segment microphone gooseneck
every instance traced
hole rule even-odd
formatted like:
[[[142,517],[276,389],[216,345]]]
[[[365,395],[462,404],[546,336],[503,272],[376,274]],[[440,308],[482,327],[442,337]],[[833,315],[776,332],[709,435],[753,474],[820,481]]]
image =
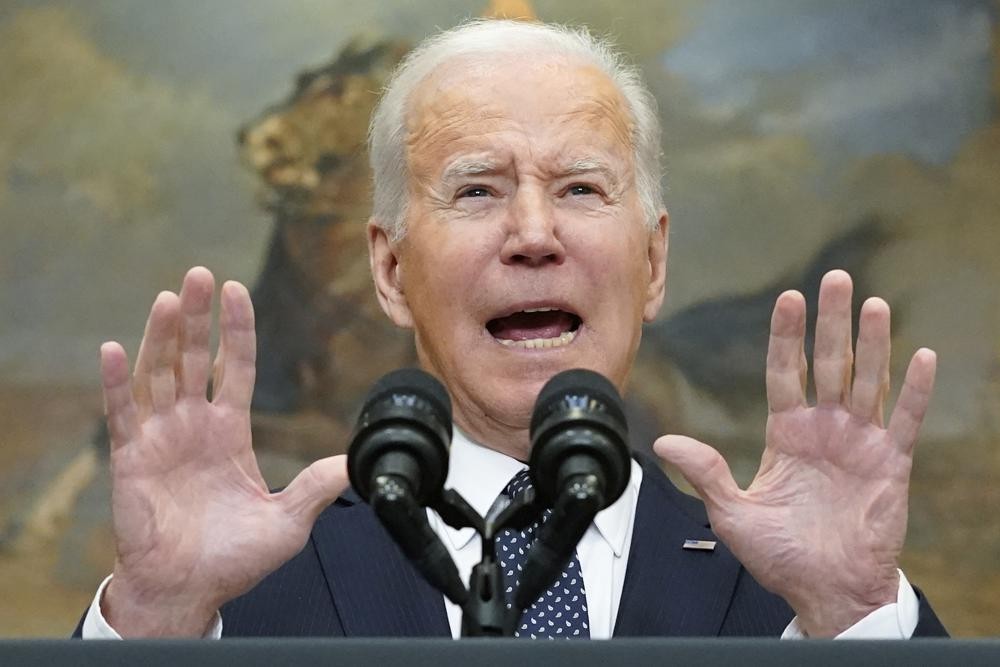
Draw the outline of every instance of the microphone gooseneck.
[[[452,429],[450,399],[443,385],[427,373],[416,369],[402,369],[390,373],[379,380],[368,394],[354,431],[348,453],[348,472],[353,489],[369,504],[399,546],[431,583],[457,604],[463,604],[468,593],[447,550],[429,524],[425,507],[440,500],[448,469],[448,460]]]

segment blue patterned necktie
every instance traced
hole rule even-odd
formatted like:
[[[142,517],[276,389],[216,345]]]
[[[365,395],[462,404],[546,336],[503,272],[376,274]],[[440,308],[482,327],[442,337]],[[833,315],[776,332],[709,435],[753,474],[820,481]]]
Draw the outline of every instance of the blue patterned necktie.
[[[590,633],[585,590],[579,559],[575,553],[561,574],[545,592],[525,610],[515,629],[514,637],[559,639],[590,638]],[[552,510],[546,510],[539,521],[532,524],[523,531],[506,529],[495,537],[496,555],[502,570],[508,609],[512,608],[512,601],[520,581],[520,574],[529,548],[536,537],[539,526],[548,519]],[[515,475],[502,492],[512,500],[532,487],[529,471],[525,469]]]

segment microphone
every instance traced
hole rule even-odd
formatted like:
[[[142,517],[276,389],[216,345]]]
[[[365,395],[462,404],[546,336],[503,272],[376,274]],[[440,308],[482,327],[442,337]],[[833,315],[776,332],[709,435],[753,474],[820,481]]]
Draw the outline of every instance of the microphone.
[[[531,450],[529,462],[532,479],[538,501],[553,510],[529,551],[514,602],[518,610],[524,609],[539,597],[571,558],[578,543],[598,512],[615,502],[625,490],[631,474],[631,459],[627,442],[627,427],[622,400],[615,386],[602,375],[589,370],[575,369],[556,374],[543,388],[537,398],[530,426]]]
[[[431,583],[456,604],[462,604],[467,597],[467,591],[448,552],[429,524],[425,509],[427,505],[436,503],[441,496],[448,469],[449,446],[452,435],[451,402],[445,387],[432,376],[418,369],[401,369],[385,375],[372,388],[363,405],[348,452],[348,473],[353,488],[373,509],[387,530],[403,551]]]
[[[418,369],[400,369],[383,376],[373,387],[366,398],[355,428],[348,454],[348,468],[351,484],[361,497],[369,502],[373,493],[381,494],[385,476],[393,477],[397,483],[405,485],[420,505],[427,505],[441,493],[448,470],[448,449],[452,435],[451,404],[446,389],[436,378]]]
[[[546,506],[552,506],[561,497],[570,492],[573,483],[591,475],[601,495],[599,510],[611,505],[623,492],[630,478],[631,460],[627,443],[628,432],[622,399],[611,382],[597,372],[581,369],[560,372],[544,386],[537,399],[530,426],[532,448],[529,462],[533,484],[540,499]]]

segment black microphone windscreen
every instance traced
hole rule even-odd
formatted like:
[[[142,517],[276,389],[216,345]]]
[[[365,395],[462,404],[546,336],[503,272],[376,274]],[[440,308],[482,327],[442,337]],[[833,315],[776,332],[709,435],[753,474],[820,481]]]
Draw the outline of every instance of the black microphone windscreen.
[[[539,394],[531,420],[530,431],[533,435],[539,426],[567,396],[589,397],[598,400],[611,417],[622,425],[626,423],[623,402],[617,389],[607,378],[596,372],[584,369],[573,369],[559,373],[549,380]]]
[[[387,395],[402,393],[413,393],[418,395],[426,401],[435,412],[441,423],[450,426],[452,421],[451,402],[447,391],[441,382],[425,371],[414,368],[405,368],[393,371],[381,377],[369,392],[364,403],[363,412]]]

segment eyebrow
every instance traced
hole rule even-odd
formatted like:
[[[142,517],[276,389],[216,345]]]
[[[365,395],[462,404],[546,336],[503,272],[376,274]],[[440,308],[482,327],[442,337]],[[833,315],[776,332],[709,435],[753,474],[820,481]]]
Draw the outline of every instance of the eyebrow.
[[[493,160],[477,158],[458,159],[449,165],[444,171],[441,178],[442,182],[446,182],[471,176],[495,173],[500,170],[499,164]],[[580,158],[570,162],[566,167],[555,170],[560,177],[576,176],[595,172],[601,174],[613,185],[617,185],[620,181],[615,172],[605,161],[594,158]]]
[[[460,159],[452,163],[447,167],[442,175],[441,180],[445,182],[465,177],[493,173],[498,170],[498,164],[493,161],[489,160],[470,158],[472,159]]]
[[[572,161],[568,166],[561,170],[563,176],[573,176],[596,172],[604,176],[612,185],[616,185],[620,182],[614,170],[605,162],[599,159],[591,158],[582,158]]]

